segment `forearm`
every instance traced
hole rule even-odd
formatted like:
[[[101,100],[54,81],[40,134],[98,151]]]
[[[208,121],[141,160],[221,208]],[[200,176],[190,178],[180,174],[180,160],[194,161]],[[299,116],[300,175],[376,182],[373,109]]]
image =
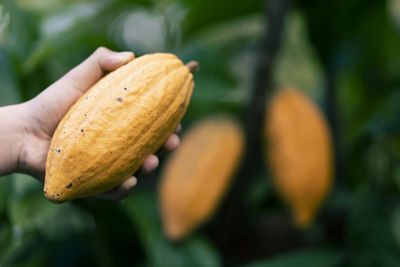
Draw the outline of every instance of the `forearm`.
[[[20,105],[15,105],[0,107],[0,176],[2,176],[13,172],[17,172],[19,167],[19,156],[22,148],[24,135],[23,122],[23,104],[18,104]]]

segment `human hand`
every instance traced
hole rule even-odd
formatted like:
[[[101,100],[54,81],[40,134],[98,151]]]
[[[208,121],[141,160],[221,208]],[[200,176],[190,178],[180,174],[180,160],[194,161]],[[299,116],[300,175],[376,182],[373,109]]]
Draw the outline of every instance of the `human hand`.
[[[52,136],[59,122],[70,107],[78,98],[108,72],[112,71],[134,59],[134,54],[131,52],[123,52],[119,53],[111,51],[105,48],[98,48],[92,55],[53,84],[32,100],[25,103],[22,107],[25,118],[23,118],[24,140],[21,150],[19,160],[18,169],[33,176],[43,183],[44,181],[45,163]],[[146,176],[158,166],[158,158],[154,155],[150,155],[144,162],[140,170],[133,176],[111,191],[100,194],[97,197],[116,200],[124,198],[128,196],[137,182],[136,178]],[[175,133],[171,135],[164,145],[162,151],[167,152],[175,150],[178,146],[180,141],[176,133],[178,132],[180,127],[178,127]]]

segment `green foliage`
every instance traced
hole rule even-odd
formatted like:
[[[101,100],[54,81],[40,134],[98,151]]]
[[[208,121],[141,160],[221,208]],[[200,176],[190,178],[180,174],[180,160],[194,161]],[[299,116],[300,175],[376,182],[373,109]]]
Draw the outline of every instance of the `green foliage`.
[[[4,49],[0,48],[0,89],[1,87],[0,94],[0,104],[3,105],[11,104],[15,104],[19,102],[21,98],[19,94],[18,86],[18,82],[13,66],[10,56]]]
[[[336,250],[328,249],[315,249],[313,250],[308,250],[291,253],[288,253],[278,257],[246,265],[246,267],[294,267],[299,266],[318,267],[322,266],[327,267],[331,267],[338,266],[342,261],[343,256],[341,252]]]
[[[211,266],[220,266],[218,257],[214,248],[203,238],[199,236],[191,238],[180,243],[173,243],[165,238],[163,235],[159,216],[158,215],[158,206],[153,192],[147,192],[145,191],[137,193],[124,203],[124,208],[132,222],[137,228],[139,232],[139,236],[149,260],[148,264],[155,267],[162,266]]]

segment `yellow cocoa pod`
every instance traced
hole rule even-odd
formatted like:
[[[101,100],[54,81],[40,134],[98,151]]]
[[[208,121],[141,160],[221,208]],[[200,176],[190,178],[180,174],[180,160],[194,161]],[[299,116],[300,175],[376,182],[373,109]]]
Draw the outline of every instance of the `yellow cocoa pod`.
[[[225,117],[215,117],[198,123],[185,135],[179,148],[171,157],[164,170],[161,181],[160,190],[160,202],[164,231],[170,239],[178,240],[184,237],[212,214],[228,187],[235,170],[238,166],[244,148],[244,135],[240,127],[233,121]]]
[[[174,130],[182,118],[187,108],[194,86],[193,77],[188,67],[183,64],[175,55],[166,53],[154,53],[137,58],[104,77],[92,87],[73,105],[60,122],[52,139],[47,158],[44,191],[45,196],[53,202],[59,203],[78,198],[93,195],[113,189],[135,173],[139,168],[146,157],[158,150]]]
[[[291,208],[295,222],[300,227],[306,227],[311,223],[317,211],[327,194],[332,184],[333,160],[332,143],[329,128],[322,114],[317,106],[303,94],[293,89],[282,90],[273,97],[267,108],[267,114],[265,124],[265,150],[274,183],[279,194]]]

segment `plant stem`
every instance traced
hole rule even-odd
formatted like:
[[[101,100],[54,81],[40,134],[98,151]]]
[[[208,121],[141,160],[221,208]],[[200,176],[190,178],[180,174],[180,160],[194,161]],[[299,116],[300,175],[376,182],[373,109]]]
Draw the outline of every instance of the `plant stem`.
[[[325,95],[326,115],[331,129],[334,149],[335,159],[335,181],[339,183],[343,174],[342,164],[341,160],[342,158],[339,141],[339,121],[337,111],[337,102],[336,83],[337,77],[336,72],[336,68],[333,60],[331,59],[325,68],[325,80],[326,86]]]
[[[243,164],[237,178],[238,190],[237,194],[242,194],[246,184],[249,184],[249,177],[253,177],[260,168],[255,168],[255,163],[261,163],[263,169],[262,140],[262,136],[264,121],[264,116],[266,108],[267,98],[272,93],[273,81],[273,70],[275,66],[276,56],[278,53],[284,28],[285,19],[291,5],[291,0],[269,0],[266,8],[265,29],[264,33],[260,40],[255,67],[255,72],[251,97],[250,101],[246,109],[245,119],[246,145],[246,150]]]
[[[262,132],[264,121],[264,116],[268,95],[270,95],[273,87],[273,70],[275,66],[276,56],[278,53],[285,24],[285,19],[290,9],[292,0],[269,0],[265,6],[265,29],[260,39],[255,65],[253,85],[251,96],[244,115],[244,124],[246,135],[246,149],[242,165],[234,182],[230,193],[227,197],[215,222],[212,227],[215,225],[215,229],[209,229],[223,252],[229,253],[237,250],[233,246],[240,245],[234,240],[240,240],[251,232],[257,232],[249,228],[248,224],[245,220],[246,216],[245,203],[245,197],[252,179],[259,172],[264,172],[262,149]],[[224,255],[228,258],[238,256],[232,255]]]

